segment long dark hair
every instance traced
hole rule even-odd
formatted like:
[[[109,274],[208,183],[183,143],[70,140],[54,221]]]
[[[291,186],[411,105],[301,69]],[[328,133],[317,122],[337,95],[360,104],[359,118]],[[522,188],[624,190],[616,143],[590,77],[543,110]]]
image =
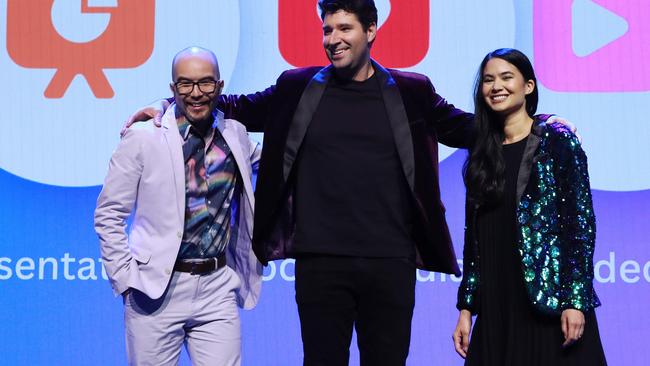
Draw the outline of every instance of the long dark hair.
[[[502,151],[502,145],[504,138],[504,128],[503,121],[487,105],[482,94],[483,74],[486,65],[490,59],[495,58],[503,59],[516,67],[521,73],[526,81],[531,80],[535,82],[534,90],[525,97],[526,103],[526,110],[529,116],[533,117],[538,105],[538,94],[536,78],[530,61],[523,53],[515,49],[501,48],[487,54],[481,63],[476,77],[474,99],[475,109],[474,140],[464,166],[464,177],[469,203],[474,206],[481,205],[489,205],[497,202],[503,195],[505,183],[505,164]]]

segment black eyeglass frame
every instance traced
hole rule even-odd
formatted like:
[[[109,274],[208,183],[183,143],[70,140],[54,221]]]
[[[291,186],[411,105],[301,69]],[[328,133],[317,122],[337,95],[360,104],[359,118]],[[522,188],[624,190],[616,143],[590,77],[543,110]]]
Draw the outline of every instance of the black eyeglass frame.
[[[202,79],[198,81],[184,80],[178,81],[173,84],[176,91],[181,95],[189,95],[193,93],[195,87],[197,87],[200,93],[207,95],[214,93],[218,88],[221,80],[216,80],[209,78],[211,79]],[[208,83],[212,85],[212,90],[208,91],[203,90],[201,86],[202,82],[205,88]],[[184,84],[183,87],[190,88],[188,92],[182,92],[179,88],[179,84]]]

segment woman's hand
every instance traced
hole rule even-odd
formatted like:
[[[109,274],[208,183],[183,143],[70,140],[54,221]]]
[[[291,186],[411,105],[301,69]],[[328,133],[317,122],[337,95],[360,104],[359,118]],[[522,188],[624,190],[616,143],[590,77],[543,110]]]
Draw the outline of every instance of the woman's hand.
[[[579,340],[582,335],[583,335],[585,322],[584,314],[580,311],[575,309],[567,309],[562,312],[561,317],[561,326],[565,341],[563,344],[563,348],[569,346]]]
[[[452,336],[456,352],[463,358],[466,358],[469,344],[469,338],[472,325],[472,316],[470,311],[466,310],[460,310],[459,316],[457,324]]]

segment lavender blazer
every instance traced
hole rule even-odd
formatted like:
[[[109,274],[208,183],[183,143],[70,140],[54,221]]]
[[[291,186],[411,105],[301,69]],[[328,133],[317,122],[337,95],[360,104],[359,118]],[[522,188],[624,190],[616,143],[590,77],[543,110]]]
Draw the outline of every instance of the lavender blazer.
[[[185,171],[182,148],[183,142],[176,124],[174,104],[163,115],[162,128],[156,128],[151,121],[137,123],[128,129],[112,156],[103,188],[99,196],[95,213],[95,229],[99,237],[102,260],[116,296],[129,288],[137,289],[153,299],[160,298],[168,285],[179,250],[184,227],[185,189]],[[254,307],[260,295],[262,268],[251,248],[254,202],[252,178],[256,172],[261,150],[258,144],[250,140],[244,126],[232,119],[225,119],[220,111],[217,126],[232,152],[243,183],[240,196],[236,198],[236,213],[233,227],[237,230],[231,237],[231,242],[227,249],[227,264],[237,272],[242,284],[238,292],[238,305],[246,309]],[[132,219],[130,231],[127,235],[127,220],[131,215]]]

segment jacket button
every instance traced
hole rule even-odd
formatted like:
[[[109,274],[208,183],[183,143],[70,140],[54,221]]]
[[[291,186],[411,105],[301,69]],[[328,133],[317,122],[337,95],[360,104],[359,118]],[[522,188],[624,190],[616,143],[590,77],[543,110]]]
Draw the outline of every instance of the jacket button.
[[[178,238],[182,238],[183,235],[182,232],[179,231],[177,234]]]
[[[168,267],[166,270],[165,268],[165,272],[167,275],[171,274],[171,271]]]

